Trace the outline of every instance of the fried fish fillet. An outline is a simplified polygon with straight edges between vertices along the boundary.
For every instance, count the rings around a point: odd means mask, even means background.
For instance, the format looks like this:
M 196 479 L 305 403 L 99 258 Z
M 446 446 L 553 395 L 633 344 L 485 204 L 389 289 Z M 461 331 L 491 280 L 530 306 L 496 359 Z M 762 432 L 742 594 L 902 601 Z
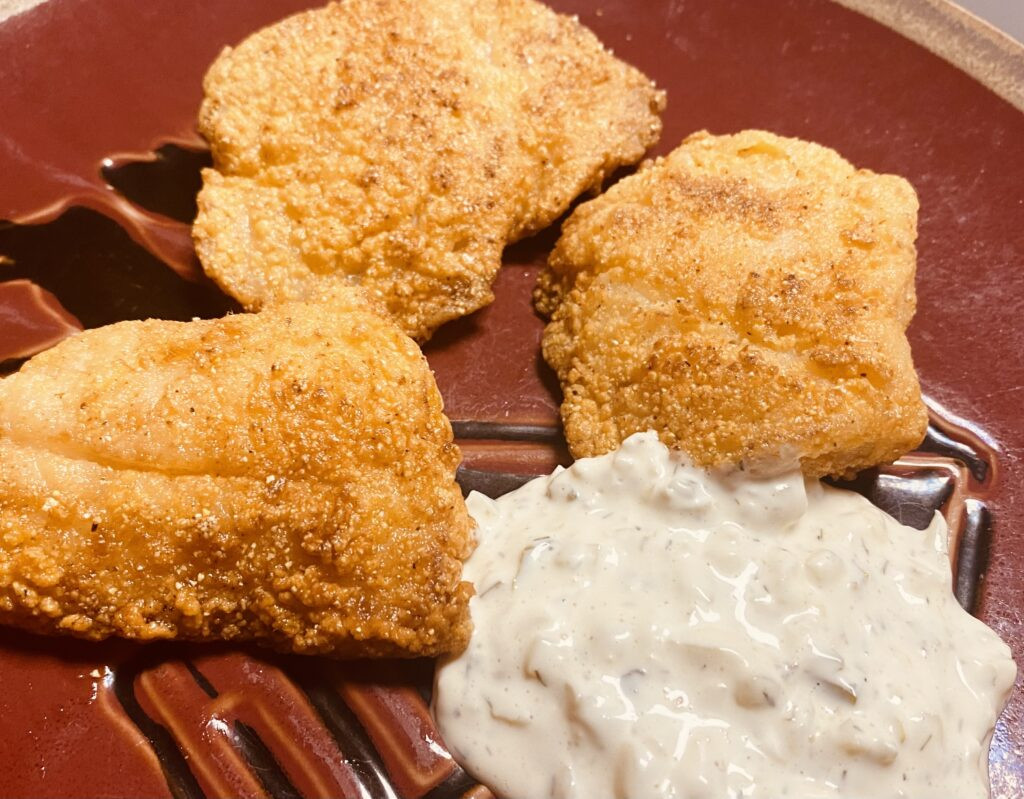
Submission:
M 417 346 L 356 289 L 341 289 L 320 304 L 285 303 L 258 314 L 187 323 L 156 321 L 122 323 L 82 333 L 29 361 L 20 372 L 0 381 L 0 621 L 38 632 L 66 632 L 93 639 L 108 637 L 258 640 L 282 650 L 348 656 L 433 655 L 462 648 L 468 638 L 470 584 L 460 581 L 461 563 L 472 547 L 471 523 L 453 475 L 460 457 L 433 378 Z
M 206 272 L 250 311 L 277 300 L 302 299 L 328 284 L 359 284 L 382 301 L 406 332 L 423 342 L 438 325 L 487 305 L 505 244 L 547 226 L 582 192 L 596 186 L 617 166 L 636 162 L 659 135 L 664 96 L 642 73 L 613 57 L 586 27 L 531 0 L 348 0 L 287 18 L 223 52 L 206 75 L 199 127 L 211 146 L 215 169 L 205 170 L 193 236 Z
M 921 442 L 927 419 L 905 332 L 915 308 L 914 278 L 917 201 L 913 188 L 902 178 L 855 169 L 834 151 L 815 144 L 756 130 L 728 136 L 694 133 L 667 157 L 648 164 L 600 197 L 579 207 L 568 221 L 535 291 L 538 308 L 552 317 L 543 337 L 543 355 L 559 376 L 565 393 L 562 415 L 570 448 L 576 457 L 604 454 L 634 432 L 655 429 L 666 444 L 681 447 L 703 465 L 797 456 L 808 475 L 842 475 L 895 458 Z

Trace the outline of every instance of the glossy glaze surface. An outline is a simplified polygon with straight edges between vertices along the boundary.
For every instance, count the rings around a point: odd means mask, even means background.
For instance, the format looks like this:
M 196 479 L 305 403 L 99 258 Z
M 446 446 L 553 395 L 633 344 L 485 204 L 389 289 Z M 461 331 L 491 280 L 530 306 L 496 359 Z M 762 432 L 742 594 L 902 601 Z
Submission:
M 864 17 L 822 0 L 747 3 L 741 0 L 562 1 L 554 6 L 577 14 L 621 55 L 643 69 L 670 93 L 659 153 L 699 127 L 719 132 L 757 126 L 820 141 L 866 167 L 906 175 L 921 196 L 917 317 L 909 333 L 925 391 L 938 403 L 926 452 L 856 486 L 910 522 L 941 506 L 959 534 L 957 596 L 1009 641 L 1019 662 L 1024 654 L 1024 424 L 1021 420 L 1024 270 L 1024 115 L 948 63 Z M 53 0 L 0 25 L 0 105 L 4 117 L 0 156 L 0 219 L 33 224 L 0 225 L 0 280 L 30 278 L 87 327 L 125 318 L 216 316 L 234 307 L 198 275 L 186 227 L 201 156 L 194 126 L 202 73 L 221 47 L 306 3 L 297 0 L 238 3 Z M 471 786 L 437 743 L 414 685 L 425 680 L 422 664 L 385 674 L 376 666 L 269 660 L 260 653 L 82 644 L 37 638 L 0 630 L 0 683 L 19 687 L 0 698 L 0 739 L 25 745 L 0 747 L 0 795 L 197 795 L 226 780 L 253 793 L 327 795 L 348 762 L 369 796 L 407 795 L 459 796 Z M 442 329 L 427 350 L 466 452 L 462 482 L 499 493 L 566 460 L 557 425 L 557 388 L 536 353 L 541 324 L 527 302 L 533 274 L 554 241 L 551 230 L 508 251 L 495 305 Z M 1009 799 L 1024 791 L 1024 695 L 1019 684 L 996 732 L 991 763 L 994 796 Z M 259 675 L 275 697 L 293 697 L 287 716 L 264 711 L 260 692 L 243 686 L 246 673 Z M 73 326 L 60 309 L 37 313 L 20 301 L 7 305 L 52 341 L 54 313 Z M 220 697 L 251 692 L 252 702 L 227 709 Z M 21 344 L 1 368 L 15 368 L 25 348 Z M 176 696 L 170 716 L 153 701 Z

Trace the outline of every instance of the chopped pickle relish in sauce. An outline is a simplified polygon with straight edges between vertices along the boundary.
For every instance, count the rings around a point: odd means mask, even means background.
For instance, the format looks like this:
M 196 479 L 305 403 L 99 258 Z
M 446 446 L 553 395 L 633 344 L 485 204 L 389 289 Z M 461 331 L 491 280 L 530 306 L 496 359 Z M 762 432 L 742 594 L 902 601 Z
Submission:
M 924 532 L 901 525 L 859 495 L 805 480 L 797 468 L 766 477 L 745 471 L 702 471 L 662 445 L 653 433 L 634 434 L 615 453 L 584 460 L 495 500 L 473 493 L 468 506 L 478 525 L 479 546 L 464 568 L 478 590 L 470 605 L 475 628 L 468 650 L 438 667 L 434 711 L 446 741 L 469 771 L 504 799 L 608 799 L 762 797 L 987 798 L 987 761 L 990 733 L 1016 676 L 1009 649 L 990 629 L 959 607 L 952 593 L 946 525 L 939 515 Z

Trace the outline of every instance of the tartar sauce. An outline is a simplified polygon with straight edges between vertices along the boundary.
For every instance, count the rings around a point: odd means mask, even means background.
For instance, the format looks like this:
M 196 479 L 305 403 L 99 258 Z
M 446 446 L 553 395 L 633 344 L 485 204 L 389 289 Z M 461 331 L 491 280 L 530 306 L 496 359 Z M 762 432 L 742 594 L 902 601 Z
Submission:
M 939 515 L 924 532 L 902 526 L 859 495 L 804 480 L 797 469 L 770 477 L 699 470 L 647 433 L 633 436 L 615 453 L 579 462 L 496 500 L 473 493 L 468 505 L 479 526 L 479 547 L 464 568 L 478 591 L 470 606 L 476 630 L 465 653 L 439 667 L 434 708 L 444 739 L 468 770 L 505 799 L 697 797 L 903 797 L 945 799 L 987 796 L 987 741 L 1017 672 L 1007 646 L 985 625 L 962 610 L 952 595 L 945 524 Z

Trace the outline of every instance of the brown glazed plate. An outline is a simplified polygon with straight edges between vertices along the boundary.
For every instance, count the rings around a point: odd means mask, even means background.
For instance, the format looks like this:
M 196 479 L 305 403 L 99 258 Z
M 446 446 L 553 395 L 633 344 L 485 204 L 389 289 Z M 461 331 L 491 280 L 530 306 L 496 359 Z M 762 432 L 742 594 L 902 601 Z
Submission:
M 639 66 L 669 92 L 661 154 L 698 128 L 720 133 L 755 127 L 822 142 L 860 166 L 909 177 L 921 199 L 917 314 L 909 334 L 933 420 L 922 448 L 890 468 L 862 475 L 853 485 L 908 524 L 922 526 L 935 508 L 944 511 L 955 534 L 956 593 L 961 602 L 1000 634 L 1024 666 L 1024 135 L 1024 49 L 941 0 L 644 0 L 551 0 L 556 9 L 576 14 L 623 58 Z M 203 71 L 223 46 L 310 3 L 293 0 L 51 0 L 0 24 L 0 371 L 13 371 L 28 356 L 78 330 L 124 319 L 213 317 L 235 307 L 200 275 L 188 234 L 200 169 L 209 159 L 194 127 Z M 100 644 L 36 637 L 0 627 L 0 797 L 488 797 L 444 749 L 427 712 L 432 663 L 343 663 L 216 646 Z M 508 250 L 492 307 L 443 328 L 426 349 L 466 458 L 460 474 L 464 487 L 499 493 L 568 459 L 558 425 L 558 388 L 537 351 L 542 324 L 528 302 L 532 281 L 558 233 L 551 229 Z M 990 749 L 993 797 L 1024 796 L 1024 688 L 1020 676 Z

